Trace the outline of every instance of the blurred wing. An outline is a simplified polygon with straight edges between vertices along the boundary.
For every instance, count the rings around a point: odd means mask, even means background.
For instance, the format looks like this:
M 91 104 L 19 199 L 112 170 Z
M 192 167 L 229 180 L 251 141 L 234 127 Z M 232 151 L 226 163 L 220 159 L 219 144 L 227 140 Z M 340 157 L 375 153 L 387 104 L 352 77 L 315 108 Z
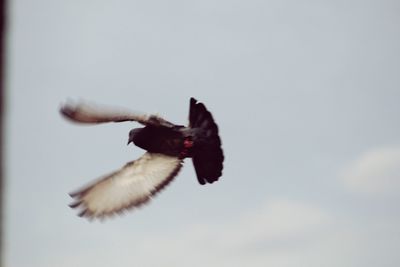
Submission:
M 66 118 L 75 122 L 93 124 L 110 122 L 114 122 L 135 121 L 140 123 L 144 125 L 163 126 L 171 128 L 175 126 L 174 124 L 159 117 L 155 115 L 138 114 L 133 112 L 121 109 L 112 109 L 108 107 L 100 106 L 81 102 L 77 104 L 67 103 L 60 108 L 61 114 L 66 117 Z
M 152 195 L 153 196 L 171 182 L 178 173 L 182 165 L 182 160 L 178 158 L 159 154 L 146 152 L 143 156 L 136 160 L 128 163 L 121 169 L 111 174 L 76 192 L 70 194 L 76 201 L 70 205 L 73 208 L 81 208 L 79 215 L 91 218 L 100 217 L 100 218 L 122 212 L 125 210 L 139 206 L 151 200 Z

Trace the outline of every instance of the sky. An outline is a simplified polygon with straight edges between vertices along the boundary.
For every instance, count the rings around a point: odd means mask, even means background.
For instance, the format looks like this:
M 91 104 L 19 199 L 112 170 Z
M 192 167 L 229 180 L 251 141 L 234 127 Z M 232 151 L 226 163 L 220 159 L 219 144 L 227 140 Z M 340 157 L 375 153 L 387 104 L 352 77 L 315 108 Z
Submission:
M 304 0 L 241 1 L 212 0 L 193 1 L 79 0 L 16 0 L 9 1 L 7 50 L 6 161 L 5 267 L 97 266 L 182 267 L 240 267 L 321 267 L 351 266 L 355 267 L 400 266 L 400 222 L 400 72 L 400 2 L 385 0 Z M 179 176 L 147 206 L 111 219 L 90 222 L 77 216 L 68 206 L 71 200 L 68 193 L 96 178 L 115 170 L 144 153 L 140 148 L 126 145 L 129 130 L 138 126 L 134 123 L 107 124 L 94 126 L 78 126 L 63 119 L 58 112 L 60 105 L 69 99 L 82 100 L 149 113 L 157 113 L 175 123 L 186 124 L 190 96 L 206 104 L 218 123 L 225 156 L 223 175 L 216 184 L 202 186 L 198 184 L 191 161 L 187 160 Z

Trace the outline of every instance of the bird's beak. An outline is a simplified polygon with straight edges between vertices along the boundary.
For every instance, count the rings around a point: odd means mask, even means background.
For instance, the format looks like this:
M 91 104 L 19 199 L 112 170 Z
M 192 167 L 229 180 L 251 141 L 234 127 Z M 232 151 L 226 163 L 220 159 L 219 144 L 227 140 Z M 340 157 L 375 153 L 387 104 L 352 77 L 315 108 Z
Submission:
M 130 143 L 133 143 L 133 140 L 129 139 L 127 143 L 128 146 Z

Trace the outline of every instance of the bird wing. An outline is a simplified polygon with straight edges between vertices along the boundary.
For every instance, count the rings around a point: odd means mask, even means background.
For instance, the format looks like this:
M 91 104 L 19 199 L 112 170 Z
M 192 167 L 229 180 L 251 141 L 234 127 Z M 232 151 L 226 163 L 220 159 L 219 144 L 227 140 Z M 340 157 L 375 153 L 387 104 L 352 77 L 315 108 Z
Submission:
M 122 212 L 131 208 L 137 207 L 151 200 L 152 197 L 170 183 L 178 173 L 182 165 L 182 160 L 178 158 L 156 153 L 152 153 L 146 152 L 143 156 L 136 160 L 128 163 L 121 169 L 69 195 L 76 200 L 70 206 L 81 210 L 78 216 L 92 218 L 100 218 Z
M 160 126 L 164 126 L 170 128 L 175 126 L 174 124 L 158 116 L 154 115 L 140 114 L 130 111 L 122 109 L 113 109 L 108 107 L 91 104 L 84 102 L 80 102 L 75 104 L 71 102 L 61 105 L 60 112 L 61 114 L 68 119 L 75 122 L 93 124 L 110 122 L 114 122 L 135 121 L 145 125 Z

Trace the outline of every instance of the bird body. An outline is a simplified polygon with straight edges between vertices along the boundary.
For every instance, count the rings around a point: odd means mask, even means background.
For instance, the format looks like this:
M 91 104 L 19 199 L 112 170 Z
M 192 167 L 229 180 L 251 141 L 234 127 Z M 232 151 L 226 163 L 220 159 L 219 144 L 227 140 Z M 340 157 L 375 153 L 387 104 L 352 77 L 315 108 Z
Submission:
M 126 111 L 117 111 L 81 103 L 77 105 L 67 104 L 63 106 L 60 111 L 65 117 L 75 122 L 93 124 L 109 122 L 135 121 L 141 123 L 145 127 L 132 129 L 129 133 L 128 144 L 133 143 L 137 146 L 147 151 L 143 156 L 136 160 L 128 163 L 121 169 L 103 177 L 75 192 L 70 194 L 75 201 L 69 206 L 81 209 L 79 215 L 91 218 L 103 218 L 146 203 L 156 194 L 173 180 L 181 168 L 185 158 L 192 158 L 198 180 L 200 184 L 212 183 L 218 180 L 222 173 L 224 157 L 217 126 L 211 114 L 202 103 L 198 103 L 196 99 L 190 98 L 189 126 L 176 125 L 155 115 L 142 115 Z
M 166 155 L 179 157 L 184 149 L 184 137 L 182 132 L 177 129 L 173 128 L 169 128 L 162 126 L 154 127 L 156 126 L 148 126 L 141 128 L 136 128 L 132 130 L 129 135 L 129 139 L 128 143 L 133 142 L 137 146 L 149 152 L 156 153 L 161 153 Z

